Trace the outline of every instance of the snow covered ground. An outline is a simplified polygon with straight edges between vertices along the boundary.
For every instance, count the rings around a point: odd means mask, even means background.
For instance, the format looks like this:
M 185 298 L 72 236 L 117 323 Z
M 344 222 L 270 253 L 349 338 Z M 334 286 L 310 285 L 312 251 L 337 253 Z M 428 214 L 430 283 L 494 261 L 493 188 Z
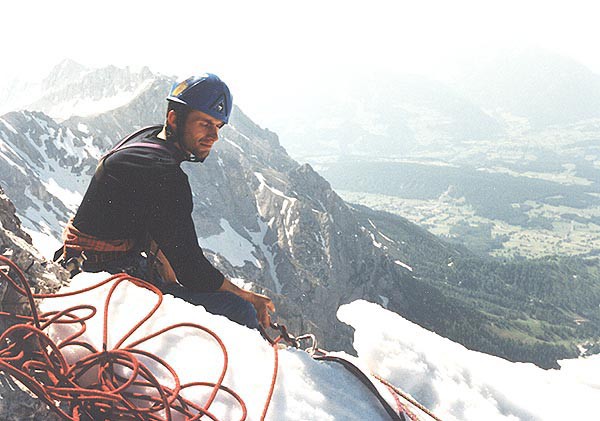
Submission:
M 377 305 L 362 300 L 339 308 L 338 318 L 356 329 L 354 343 L 359 358 L 371 372 L 375 372 L 407 391 L 444 420 L 584 420 L 595 419 L 600 395 L 600 355 L 584 359 L 559 361 L 562 370 L 543 370 L 530 363 L 513 363 L 500 358 L 469 350 L 463 346 L 424 329 L 392 312 L 382 309 Z
M 359 358 L 344 355 L 366 371 L 378 374 L 414 396 L 444 420 L 585 420 L 594 418 L 600 398 L 600 356 L 581 360 L 563 361 L 561 370 L 544 371 L 530 364 L 517 364 L 472 351 L 426 330 L 379 306 L 365 301 L 358 301 L 339 307 L 338 318 L 356 329 L 354 343 Z M 279 372 L 267 418 L 273 420 L 388 420 L 388 416 L 366 388 L 337 363 L 314 361 L 307 353 L 293 348 L 279 351 Z M 184 321 L 198 323 L 216 332 L 227 347 L 229 366 L 223 383 L 238 393 L 248 406 L 248 420 L 260 419 L 272 377 L 274 357 L 273 350 L 257 333 L 171 296 L 166 296 L 160 308 L 126 343 L 172 324 Z M 181 329 L 160 336 L 139 346 L 166 359 L 180 375 L 182 381 L 216 381 L 222 368 L 223 355 L 215 340 L 205 333 Z M 156 303 L 155 294 L 127 282 L 118 288 L 110 303 L 109 332 L 109 349 Z M 100 313 L 87 323 L 87 339 L 101 349 L 102 333 L 102 310 L 109 285 L 100 289 L 70 298 L 47 299 L 40 304 L 44 312 L 87 302 L 97 307 Z M 240 410 L 226 394 L 219 394 L 210 409 L 220 419 L 239 419 Z M 78 289 L 106 278 L 107 274 L 81 274 L 74 278 L 69 290 Z M 193 389 L 189 397 L 203 403 L 210 391 Z M 65 336 L 67 328 L 53 331 L 52 337 Z M 395 406 L 392 397 L 388 394 L 390 405 Z

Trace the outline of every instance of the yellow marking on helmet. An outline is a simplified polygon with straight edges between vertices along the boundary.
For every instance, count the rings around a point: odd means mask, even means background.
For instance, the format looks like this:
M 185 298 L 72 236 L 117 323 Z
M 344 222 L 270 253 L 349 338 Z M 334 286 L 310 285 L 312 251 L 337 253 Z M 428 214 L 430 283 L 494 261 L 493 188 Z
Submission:
M 185 80 L 177 85 L 170 95 L 174 96 L 178 96 L 181 93 L 186 89 L 188 88 L 189 84 L 189 80 Z

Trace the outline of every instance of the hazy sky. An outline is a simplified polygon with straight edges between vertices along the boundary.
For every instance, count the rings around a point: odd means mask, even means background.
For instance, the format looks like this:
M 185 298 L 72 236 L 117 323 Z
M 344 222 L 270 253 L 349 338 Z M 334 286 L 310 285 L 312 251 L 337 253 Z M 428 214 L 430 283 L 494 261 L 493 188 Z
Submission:
M 597 43 L 600 38 L 599 7 L 592 1 L 401 1 L 324 1 L 252 1 L 104 0 L 95 2 L 63 0 L 43 1 L 21 1 L 2 2 L 0 34 L 3 58 L 0 69 L 2 83 L 17 75 L 40 75 L 64 58 L 71 58 L 86 65 L 149 66 L 152 70 L 184 76 L 206 70 L 219 74 L 231 87 L 236 102 L 253 117 L 269 120 L 263 111 L 302 95 L 309 88 L 327 89 L 327 81 L 340 76 L 350 77 L 366 70 L 425 73 L 438 78 L 447 77 L 454 69 L 458 58 L 472 58 L 496 48 L 539 47 L 574 58 L 600 74 L 600 58 Z

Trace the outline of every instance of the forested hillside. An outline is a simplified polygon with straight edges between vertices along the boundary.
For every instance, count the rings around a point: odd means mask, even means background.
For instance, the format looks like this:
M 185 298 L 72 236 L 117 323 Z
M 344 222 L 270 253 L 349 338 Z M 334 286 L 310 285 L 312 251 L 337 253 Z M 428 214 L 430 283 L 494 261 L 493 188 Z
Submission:
M 373 227 L 372 233 L 389 254 L 411 268 L 417 281 L 413 288 L 435 287 L 439 295 L 430 293 L 427 313 L 421 308 L 409 308 L 408 313 L 425 314 L 418 322 L 470 348 L 501 356 L 513 361 L 533 361 L 545 368 L 557 367 L 556 360 L 580 355 L 580 345 L 590 353 L 598 352 L 600 325 L 600 283 L 598 279 L 600 264 L 598 258 L 552 257 L 519 261 L 479 257 L 460 247 L 454 247 L 425 232 L 398 216 L 354 205 L 355 212 L 362 216 L 364 225 Z M 451 318 L 442 317 L 448 314 L 454 314 Z M 446 308 L 453 304 L 454 309 Z

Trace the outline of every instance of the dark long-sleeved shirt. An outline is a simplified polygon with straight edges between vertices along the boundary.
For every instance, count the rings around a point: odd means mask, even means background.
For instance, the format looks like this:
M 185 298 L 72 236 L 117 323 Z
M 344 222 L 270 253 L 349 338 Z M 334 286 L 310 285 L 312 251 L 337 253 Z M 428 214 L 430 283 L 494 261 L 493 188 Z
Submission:
M 193 205 L 191 188 L 187 176 L 180 167 L 184 157 L 181 151 L 171 142 L 166 142 L 156 137 L 163 126 L 154 126 L 144 130 L 125 143 L 129 144 L 143 142 L 162 144 L 160 148 L 137 146 L 120 149 L 109 155 L 99 165 L 73 221 L 73 225 L 82 232 L 105 240 L 128 239 L 144 239 L 149 235 L 159 246 L 171 264 L 180 283 L 191 289 L 199 291 L 213 291 L 219 289 L 225 277 L 206 259 L 198 242 L 192 216 Z

